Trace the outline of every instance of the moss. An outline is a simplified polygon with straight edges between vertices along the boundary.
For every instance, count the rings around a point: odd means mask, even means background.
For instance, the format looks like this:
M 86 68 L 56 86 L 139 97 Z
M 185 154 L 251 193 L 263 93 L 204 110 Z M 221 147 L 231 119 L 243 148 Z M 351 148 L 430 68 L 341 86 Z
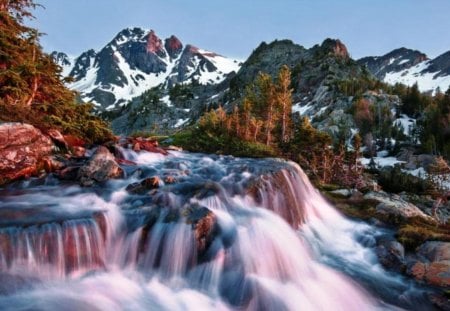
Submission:
M 222 154 L 244 157 L 253 157 L 257 158 L 264 157 L 270 157 L 277 156 L 278 152 L 272 148 L 263 144 L 244 141 L 238 138 L 227 135 L 212 135 L 205 131 L 202 131 L 196 128 L 190 128 L 192 129 L 187 129 L 172 136 L 172 144 L 180 146 L 184 149 L 193 152 L 200 152 Z
M 345 215 L 352 218 L 356 218 L 364 220 L 368 220 L 372 218 L 378 218 L 376 211 L 376 206 L 378 202 L 373 200 L 361 198 L 358 199 L 345 197 L 339 194 L 332 193 L 328 191 L 322 192 L 328 200 L 340 211 Z
M 441 241 L 450 242 L 450 224 L 438 224 L 418 217 L 416 218 L 412 218 L 400 225 L 397 235 L 398 240 L 404 245 L 407 250 L 413 250 L 422 244 L 427 241 Z

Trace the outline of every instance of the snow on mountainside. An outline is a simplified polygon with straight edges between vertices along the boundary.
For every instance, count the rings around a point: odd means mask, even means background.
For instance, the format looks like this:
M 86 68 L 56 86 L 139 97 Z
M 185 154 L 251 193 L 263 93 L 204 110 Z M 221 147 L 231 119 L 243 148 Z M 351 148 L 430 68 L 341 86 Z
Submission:
M 216 84 L 222 82 L 229 73 L 239 71 L 240 63 L 236 60 L 226 58 L 215 53 L 204 50 L 188 44 L 184 47 L 180 40 L 173 36 L 162 41 L 153 30 L 146 30 L 139 28 L 127 28 L 118 33 L 115 38 L 99 51 L 88 50 L 76 58 L 71 58 L 60 52 L 52 52 L 52 56 L 63 69 L 62 76 L 71 76 L 74 80 L 69 87 L 80 92 L 82 100 L 94 102 L 98 110 L 112 110 L 121 106 L 150 88 L 160 85 L 167 87 L 180 83 L 188 83 L 195 80 L 202 84 Z
M 366 66 L 368 70 L 378 78 L 390 84 L 402 83 L 410 86 L 417 83 L 421 91 L 435 93 L 439 89 L 444 93 L 450 86 L 450 51 L 439 56 L 434 59 L 430 59 L 424 54 L 418 51 L 402 48 L 393 51 L 383 56 L 375 57 L 366 57 L 358 60 L 359 63 Z

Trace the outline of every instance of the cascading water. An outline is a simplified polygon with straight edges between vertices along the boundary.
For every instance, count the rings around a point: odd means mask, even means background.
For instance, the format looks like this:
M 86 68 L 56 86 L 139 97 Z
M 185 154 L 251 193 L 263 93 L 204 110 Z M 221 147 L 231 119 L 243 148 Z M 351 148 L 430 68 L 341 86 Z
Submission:
M 404 280 L 389 274 L 380 267 L 370 245 L 371 237 L 379 233 L 370 226 L 345 219 L 320 196 L 297 165 L 279 160 L 257 160 L 174 152 L 167 157 L 123 150 L 126 157 L 139 165 L 124 167 L 128 177 L 123 180 L 115 180 L 91 189 L 56 182 L 50 177 L 44 180 L 35 180 L 0 190 L 0 310 L 288 310 L 392 310 L 398 307 L 421 310 L 432 308 L 421 299 L 423 292 Z M 144 194 L 130 194 L 125 189 L 129 184 L 156 175 L 167 182 Z

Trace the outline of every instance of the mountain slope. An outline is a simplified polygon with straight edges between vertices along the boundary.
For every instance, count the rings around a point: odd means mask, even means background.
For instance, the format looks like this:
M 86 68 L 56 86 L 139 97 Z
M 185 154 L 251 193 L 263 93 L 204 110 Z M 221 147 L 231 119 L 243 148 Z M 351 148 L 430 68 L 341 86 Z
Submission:
M 439 89 L 444 93 L 450 86 L 450 51 L 443 54 L 433 59 L 429 59 L 426 55 L 421 52 L 404 48 L 399 48 L 385 55 L 376 57 L 366 57 L 358 60 L 359 64 L 366 66 L 368 70 L 378 78 L 383 81 L 391 84 L 400 83 L 405 84 L 410 86 L 417 83 L 421 91 L 435 93 Z
M 224 80 L 228 73 L 239 70 L 239 62 L 199 48 L 189 44 L 185 46 L 174 35 L 162 41 L 153 30 L 146 30 L 139 28 L 127 28 L 118 33 L 115 38 L 99 51 L 88 50 L 73 60 L 62 52 L 53 52 L 52 55 L 56 62 L 63 67 L 63 74 L 70 76 L 75 80 L 68 86 L 79 92 L 83 100 L 93 102 L 99 111 L 116 109 L 135 97 L 140 95 L 145 91 L 160 84 L 170 87 L 178 83 L 187 83 L 193 80 L 197 81 L 201 84 L 217 84 Z
M 245 92 L 246 85 L 252 83 L 259 72 L 267 72 L 275 78 L 281 66 L 286 64 L 291 68 L 294 92 L 293 97 L 294 102 L 293 111 L 308 115 L 312 118 L 316 116 L 328 116 L 333 110 L 335 119 L 345 118 L 349 128 L 354 126 L 350 118 L 343 113 L 351 107 L 352 101 L 338 92 L 336 85 L 336 81 L 356 79 L 373 79 L 372 75 L 360 65 L 351 59 L 344 44 L 338 40 L 328 39 L 321 44 L 307 49 L 289 40 L 277 40 L 268 44 L 263 42 L 242 65 L 236 74 L 230 75 L 220 84 L 212 85 L 186 84 L 181 92 L 168 91 L 160 88 L 151 91 L 135 99 L 116 114 L 111 117 L 112 125 L 116 133 L 128 133 L 138 130 L 147 129 L 156 129 L 170 132 L 180 127 L 196 121 L 204 111 L 220 104 L 228 110 L 232 109 L 235 104 L 239 104 Z M 324 118 L 319 126 L 325 128 L 330 126 Z

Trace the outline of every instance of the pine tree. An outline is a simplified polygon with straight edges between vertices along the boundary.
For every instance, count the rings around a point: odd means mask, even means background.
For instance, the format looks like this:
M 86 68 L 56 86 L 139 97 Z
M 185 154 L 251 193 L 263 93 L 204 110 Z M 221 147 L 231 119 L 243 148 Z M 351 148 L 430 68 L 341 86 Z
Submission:
M 56 128 L 64 132 L 83 137 L 92 142 L 110 139 L 112 135 L 105 122 L 90 114 L 93 105 L 78 105 L 75 100 L 75 93 L 67 88 L 61 78 L 61 68 L 53 62 L 52 58 L 44 52 L 39 44 L 39 32 L 35 29 L 29 27 L 24 24 L 25 19 L 32 18 L 31 11 L 37 6 L 33 0 L 0 0 L 0 121 L 26 122 L 43 129 L 51 127 Z
M 272 142 L 272 132 L 275 127 L 276 117 L 276 106 L 275 87 L 269 74 L 261 73 L 257 76 L 256 85 L 259 91 L 259 96 L 257 108 L 259 111 L 258 115 L 263 116 L 264 122 L 264 126 L 265 144 L 269 146 Z
M 246 97 L 245 96 L 243 103 L 242 122 L 243 120 L 243 136 L 244 140 L 249 140 L 250 138 L 250 128 L 251 124 L 250 123 L 251 117 L 252 103 L 250 99 Z
M 281 142 L 288 142 L 291 138 L 291 125 L 292 103 L 292 91 L 294 91 L 290 88 L 291 82 L 291 74 L 288 66 L 284 65 L 280 70 L 278 76 L 276 97 L 281 117 Z

